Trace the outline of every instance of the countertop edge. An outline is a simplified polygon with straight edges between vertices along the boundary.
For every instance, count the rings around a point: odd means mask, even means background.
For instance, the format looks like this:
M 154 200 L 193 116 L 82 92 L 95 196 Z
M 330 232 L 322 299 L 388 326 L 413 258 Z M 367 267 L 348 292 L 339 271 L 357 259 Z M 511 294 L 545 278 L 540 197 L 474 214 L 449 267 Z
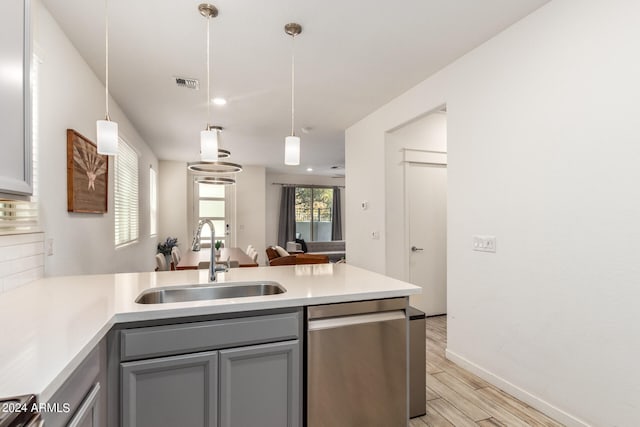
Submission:
M 35 393 L 39 402 L 48 402 L 56 392 L 115 325 L 132 322 L 157 320 L 206 315 L 223 314 L 272 309 L 300 307 L 315 305 L 399 297 L 403 297 L 420 293 L 419 289 L 409 289 L 407 290 L 384 291 L 367 293 L 365 298 L 362 293 L 355 293 L 348 295 L 317 297 L 313 299 L 313 304 L 309 304 L 309 299 L 305 298 L 268 301 L 261 300 L 257 301 L 249 301 L 245 303 L 216 306 L 170 307 L 160 310 L 141 312 L 116 313 L 105 323 L 41 392 Z
M 186 271 L 155 273 L 126 273 L 80 276 L 57 276 L 41 279 L 0 295 L 0 321 L 10 325 L 17 317 L 22 319 L 21 328 L 13 328 L 0 344 L 0 397 L 8 397 L 30 393 L 35 394 L 40 402 L 48 402 L 71 375 L 114 326 L 125 323 L 247 312 L 409 296 L 422 292 L 418 286 L 350 265 L 311 265 L 234 269 L 219 276 L 219 283 L 237 283 L 251 281 L 277 281 L 288 290 L 284 294 L 152 305 L 134 303 L 136 296 L 148 289 L 186 285 L 209 285 L 207 271 Z M 21 306 L 30 306 L 38 315 L 24 318 Z

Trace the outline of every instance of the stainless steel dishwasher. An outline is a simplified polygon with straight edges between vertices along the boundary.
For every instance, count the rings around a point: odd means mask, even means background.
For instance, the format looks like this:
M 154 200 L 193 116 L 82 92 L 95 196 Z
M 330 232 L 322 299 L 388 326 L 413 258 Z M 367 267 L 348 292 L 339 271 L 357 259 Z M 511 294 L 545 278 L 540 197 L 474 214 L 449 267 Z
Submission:
M 385 427 L 406 426 L 408 422 L 408 372 L 407 368 L 408 322 L 406 315 L 407 298 L 388 299 L 314 306 L 307 307 L 307 389 L 306 410 L 308 427 L 343 427 L 376 426 Z

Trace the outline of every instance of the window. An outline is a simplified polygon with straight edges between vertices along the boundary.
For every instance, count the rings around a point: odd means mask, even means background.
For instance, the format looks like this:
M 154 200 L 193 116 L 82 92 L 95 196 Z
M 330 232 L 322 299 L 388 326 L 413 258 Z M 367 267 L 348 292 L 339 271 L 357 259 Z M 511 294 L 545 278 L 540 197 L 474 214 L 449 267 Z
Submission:
M 149 179 L 150 185 L 149 192 L 150 190 L 150 235 L 152 236 L 157 235 L 157 177 L 157 172 L 150 166 L 150 175 Z
M 37 203 L 30 201 L 21 201 L 0 199 L 0 234 L 10 234 L 24 232 L 32 232 L 37 230 L 38 222 L 38 210 Z
M 38 195 L 39 169 L 38 165 L 39 151 L 39 130 L 38 126 L 39 120 L 39 67 L 42 60 L 34 53 L 31 64 L 32 70 L 31 81 L 32 99 L 31 103 L 32 107 L 32 180 L 33 192 L 29 200 L 18 200 L 0 199 L 0 234 L 30 233 L 36 231 L 40 231 L 38 220 L 39 218 Z
M 310 241 L 332 241 L 332 236 L 333 188 L 296 187 L 295 202 L 296 235 L 305 240 Z
M 196 183 L 196 205 L 195 210 L 197 214 L 197 222 L 202 219 L 207 219 L 211 220 L 214 226 L 216 235 L 214 240 L 221 240 L 226 246 L 230 246 L 226 241 L 228 238 L 228 226 L 229 222 L 227 213 L 229 206 L 228 206 L 230 186 L 211 184 Z M 204 227 L 201 236 L 201 241 L 205 247 L 211 244 L 211 232 L 208 227 Z
M 121 139 L 119 139 L 118 149 L 118 153 L 115 159 L 114 211 L 115 219 L 115 245 L 117 246 L 132 242 L 137 240 L 139 235 L 138 228 L 138 156 L 135 150 Z

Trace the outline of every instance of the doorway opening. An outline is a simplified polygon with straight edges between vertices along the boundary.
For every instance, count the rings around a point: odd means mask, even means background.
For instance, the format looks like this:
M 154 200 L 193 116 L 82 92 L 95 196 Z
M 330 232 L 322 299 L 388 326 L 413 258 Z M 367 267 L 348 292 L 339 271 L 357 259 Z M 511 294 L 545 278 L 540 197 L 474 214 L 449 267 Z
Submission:
M 425 312 L 427 316 L 446 314 L 447 300 L 447 242 L 446 237 L 447 221 L 447 125 L 446 108 L 442 107 L 388 132 L 386 140 L 386 166 L 385 170 L 386 194 L 386 274 L 419 286 L 423 289 L 422 294 L 409 297 L 411 305 Z

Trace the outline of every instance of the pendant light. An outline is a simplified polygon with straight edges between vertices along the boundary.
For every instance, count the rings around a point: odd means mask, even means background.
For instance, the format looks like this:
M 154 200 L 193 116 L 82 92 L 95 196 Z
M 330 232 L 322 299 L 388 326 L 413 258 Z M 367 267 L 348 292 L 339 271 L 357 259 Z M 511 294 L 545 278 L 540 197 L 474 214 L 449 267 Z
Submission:
M 219 129 L 210 126 L 208 122 L 205 130 L 201 131 L 200 137 L 201 145 L 201 160 L 204 161 L 214 162 L 218 160 L 218 145 Z M 206 43 L 207 51 L 206 55 L 207 69 L 207 96 L 206 100 L 207 110 L 207 121 L 210 120 L 210 37 L 210 19 L 218 16 L 218 10 L 214 5 L 202 3 L 197 7 L 201 15 L 207 18 L 207 39 Z
M 291 135 L 285 138 L 285 156 L 284 161 L 285 165 L 300 165 L 300 138 L 296 136 L 294 131 L 295 95 L 295 66 L 294 43 L 295 37 L 301 33 L 302 29 L 301 25 L 294 23 L 290 23 L 284 26 L 285 33 L 292 37 L 292 48 L 291 71 Z
M 109 111 L 109 63 L 108 22 L 108 0 L 105 0 L 105 106 L 106 114 L 104 120 L 97 120 L 96 124 L 97 142 L 97 153 L 104 155 L 117 155 L 118 149 L 118 124 L 110 120 Z
M 243 169 L 241 165 L 235 163 L 219 160 L 229 158 L 231 154 L 230 151 L 219 148 L 219 136 L 223 129 L 221 126 L 212 126 L 208 123 L 205 130 L 201 132 L 201 160 L 196 162 L 191 162 L 187 164 L 188 170 L 196 175 L 196 183 L 233 185 L 236 181 L 228 176 L 231 174 L 241 172 Z M 210 18 L 215 18 L 218 14 L 218 10 L 214 5 L 202 3 L 198 7 L 199 13 L 207 19 L 207 118 L 207 122 L 210 118 L 210 42 Z
M 233 185 L 236 183 L 235 179 L 229 177 L 209 176 L 196 176 L 194 179 L 195 182 L 200 184 L 223 185 Z

